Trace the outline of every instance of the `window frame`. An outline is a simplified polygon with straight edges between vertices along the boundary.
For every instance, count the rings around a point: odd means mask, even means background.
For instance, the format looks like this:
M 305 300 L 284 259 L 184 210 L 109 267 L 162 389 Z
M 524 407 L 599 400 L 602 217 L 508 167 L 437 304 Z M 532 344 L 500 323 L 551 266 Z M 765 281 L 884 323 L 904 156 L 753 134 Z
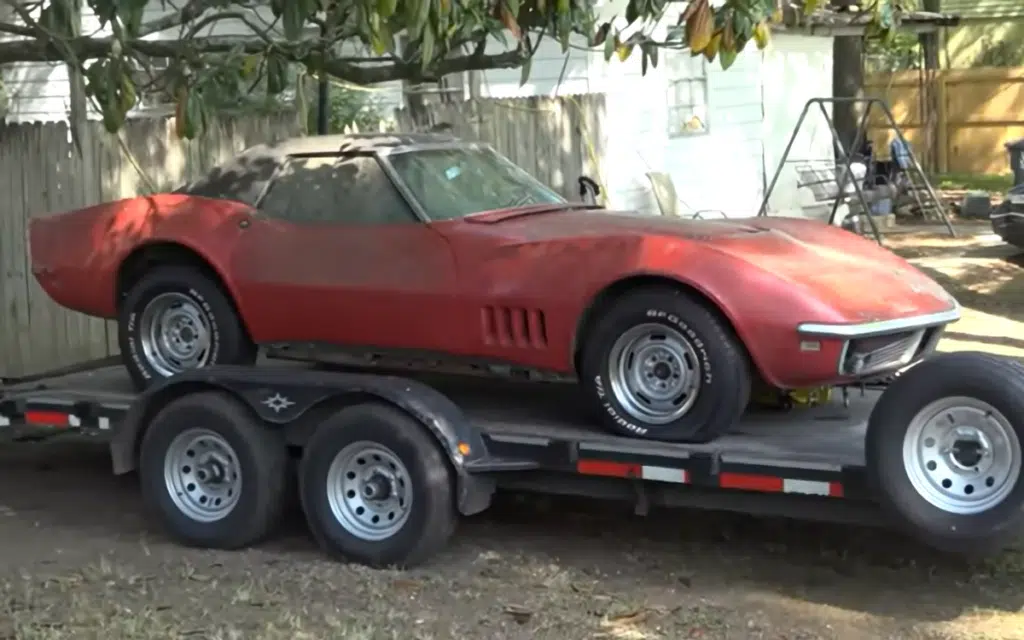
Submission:
M 320 223 L 314 222 L 297 222 L 271 215 L 262 206 L 280 176 L 293 161 L 314 158 L 331 158 L 338 162 L 348 159 L 363 158 L 369 158 L 376 162 L 383 174 L 398 196 L 407 206 L 410 214 L 408 223 L 422 223 L 426 221 L 417 205 L 410 201 L 406 190 L 396 183 L 393 170 L 377 151 L 355 152 L 348 151 L 342 152 L 330 152 L 298 153 L 285 156 L 267 181 L 255 202 L 254 207 L 263 217 L 282 220 L 295 224 L 333 224 L 354 227 L 364 227 L 368 228 L 386 226 L 393 224 L 408 224 L 404 222 L 369 224 L 341 220 Z
M 666 51 L 665 69 L 666 91 L 666 132 L 670 139 L 707 135 L 711 132 L 710 112 L 711 114 L 710 97 L 709 68 L 707 60 L 701 55 L 692 56 L 689 48 Z M 679 104 L 676 99 L 678 86 L 692 86 L 699 85 L 703 88 L 704 103 Z M 700 118 L 704 125 L 700 130 L 688 130 L 683 126 L 684 120 L 673 115 L 689 108 L 692 115 Z M 689 67 L 688 73 L 692 73 L 693 60 L 700 64 L 700 75 L 681 75 L 675 72 L 681 69 L 678 60 Z M 696 112 L 701 106 L 704 112 L 703 118 Z

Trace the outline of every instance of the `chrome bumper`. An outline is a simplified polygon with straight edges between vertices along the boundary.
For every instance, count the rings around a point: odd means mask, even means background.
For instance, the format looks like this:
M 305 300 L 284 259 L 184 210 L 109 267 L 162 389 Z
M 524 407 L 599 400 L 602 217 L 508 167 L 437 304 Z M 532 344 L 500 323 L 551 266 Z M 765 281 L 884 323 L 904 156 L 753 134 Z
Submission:
M 951 309 L 943 312 L 893 320 L 841 325 L 806 323 L 799 325 L 798 330 L 802 338 L 822 338 L 843 340 L 843 346 L 837 364 L 837 371 L 840 376 L 860 378 L 882 374 L 897 370 L 925 357 L 935 350 L 945 326 L 961 318 L 960 308 L 958 304 Z
M 924 329 L 950 324 L 960 319 L 961 315 L 961 306 L 956 302 L 954 307 L 945 311 L 923 315 L 897 319 L 854 324 L 837 324 L 803 323 L 797 326 L 797 331 L 803 337 L 840 338 L 848 339 L 864 338 Z

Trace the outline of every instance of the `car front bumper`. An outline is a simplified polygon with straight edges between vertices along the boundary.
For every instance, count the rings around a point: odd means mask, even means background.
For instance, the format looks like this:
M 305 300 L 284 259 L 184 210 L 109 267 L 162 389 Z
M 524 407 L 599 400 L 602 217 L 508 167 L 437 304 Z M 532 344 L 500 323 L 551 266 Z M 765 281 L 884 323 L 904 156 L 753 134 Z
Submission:
M 844 378 L 861 378 L 883 374 L 898 370 L 925 357 L 934 351 L 946 325 L 959 320 L 961 313 L 960 305 L 955 302 L 953 307 L 945 311 L 897 319 L 853 324 L 834 324 L 804 323 L 798 326 L 798 332 L 802 340 L 828 340 L 843 341 L 837 364 L 837 373 Z

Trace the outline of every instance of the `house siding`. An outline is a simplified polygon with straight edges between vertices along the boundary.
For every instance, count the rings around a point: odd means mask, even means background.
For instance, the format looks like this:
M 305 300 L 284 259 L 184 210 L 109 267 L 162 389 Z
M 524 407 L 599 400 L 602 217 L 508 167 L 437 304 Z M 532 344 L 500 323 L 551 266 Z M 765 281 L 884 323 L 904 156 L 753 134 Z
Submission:
M 521 87 L 519 71 L 492 70 L 482 74 L 481 92 L 484 97 L 519 97 L 533 95 L 563 95 L 588 91 L 606 94 L 605 138 L 594 142 L 603 149 L 602 177 L 609 206 L 655 214 L 658 210 L 646 173 L 656 171 L 669 173 L 676 187 L 683 213 L 714 209 L 734 218 L 757 215 L 765 192 L 802 109 L 809 98 L 832 95 L 832 39 L 827 37 L 777 34 L 764 52 L 752 47 L 742 53 L 729 70 L 722 70 L 718 61 L 706 65 L 709 115 L 707 133 L 676 137 L 668 136 L 668 79 L 664 62 L 643 76 L 639 54 L 625 61 L 604 61 L 601 51 L 586 51 L 582 42 L 564 55 L 556 42 L 542 44 L 527 83 Z M 825 120 L 816 112 L 809 118 L 790 159 L 831 158 L 832 143 Z M 796 173 L 788 165 L 770 201 L 770 211 L 801 215 L 795 204 Z
M 12 122 L 53 121 L 62 121 L 68 118 L 70 107 L 70 89 L 66 64 L 58 63 L 20 63 L 10 65 L 2 71 L 10 98 L 7 119 Z M 387 82 L 372 88 L 385 114 L 390 116 L 393 110 L 401 106 L 403 99 L 402 82 Z M 197 33 L 196 37 L 217 36 L 245 36 L 251 33 L 249 28 L 239 20 L 225 19 L 211 24 Z M 98 19 L 88 6 L 83 6 L 82 17 L 82 34 L 87 36 L 104 37 L 110 35 L 109 27 L 101 27 Z M 144 13 L 143 23 L 147 23 L 174 12 L 172 5 L 152 0 Z M 176 27 L 165 31 L 151 34 L 146 39 L 171 40 L 180 38 L 180 28 Z M 254 12 L 255 18 L 269 24 L 273 20 L 268 8 L 260 8 Z M 343 47 L 343 55 L 360 56 L 361 46 L 353 44 Z M 138 108 L 131 115 L 146 115 L 152 112 Z M 89 105 L 88 116 L 94 119 L 100 117 Z
M 831 38 L 776 34 L 773 38 L 771 46 L 764 51 L 762 73 L 764 93 L 764 117 L 763 128 L 767 182 L 771 182 L 808 100 L 832 95 L 833 43 Z M 819 107 L 811 107 L 786 160 L 786 164 L 770 196 L 769 210 L 775 214 L 800 216 L 796 165 L 808 162 L 834 162 L 833 139 L 827 122 Z M 824 103 L 825 110 L 831 118 L 831 105 Z

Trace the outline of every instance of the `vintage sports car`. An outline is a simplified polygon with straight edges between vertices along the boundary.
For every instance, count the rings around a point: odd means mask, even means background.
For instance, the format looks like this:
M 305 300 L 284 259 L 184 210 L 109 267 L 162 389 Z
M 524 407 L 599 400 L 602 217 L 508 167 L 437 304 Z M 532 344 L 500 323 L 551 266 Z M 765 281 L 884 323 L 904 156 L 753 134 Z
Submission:
M 124 361 L 139 387 L 187 369 L 222 363 L 253 363 L 259 350 L 301 349 L 327 361 L 338 352 L 429 358 L 503 372 L 540 374 L 576 380 L 609 430 L 638 437 L 678 441 L 709 441 L 732 427 L 747 406 L 753 384 L 785 389 L 841 384 L 884 375 L 920 359 L 933 348 L 943 327 L 959 318 L 959 306 L 942 288 L 891 252 L 842 229 L 811 221 L 775 218 L 706 221 L 645 216 L 571 203 L 490 148 L 439 134 L 308 137 L 250 149 L 176 192 L 139 197 L 35 219 L 30 228 L 32 270 L 40 285 L 59 305 L 101 318 L 117 319 Z

